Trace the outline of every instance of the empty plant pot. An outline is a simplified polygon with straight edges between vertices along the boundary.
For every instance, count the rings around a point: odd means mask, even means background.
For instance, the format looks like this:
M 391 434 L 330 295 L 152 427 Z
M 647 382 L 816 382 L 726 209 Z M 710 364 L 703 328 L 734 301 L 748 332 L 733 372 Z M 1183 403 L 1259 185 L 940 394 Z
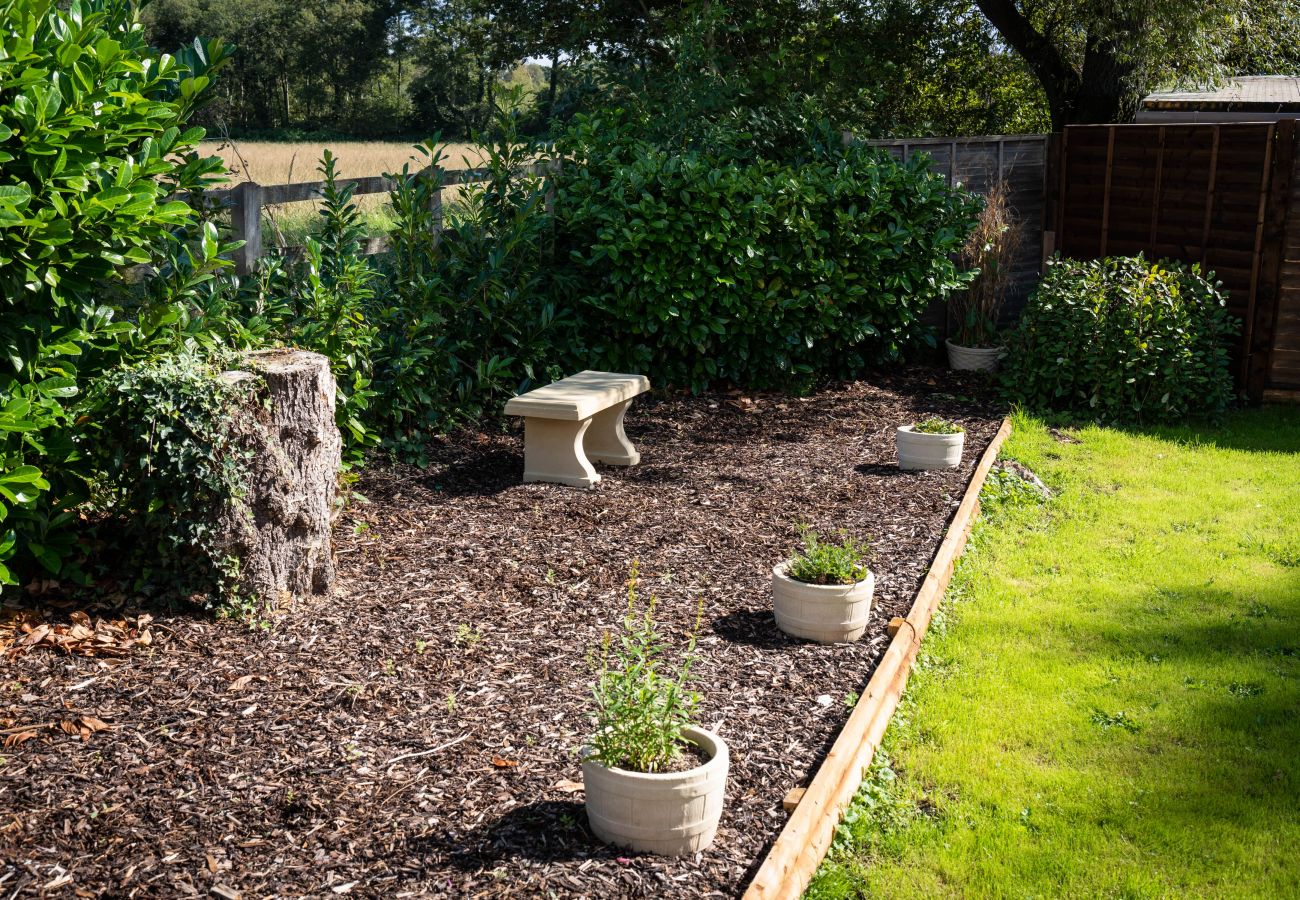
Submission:
M 593 759 L 585 759 L 582 764 L 588 819 L 593 832 L 602 841 L 634 850 L 669 856 L 689 855 L 706 849 L 714 839 L 722 811 L 729 764 L 729 750 L 720 737 L 702 728 L 688 727 L 682 731 L 684 738 L 694 744 L 709 758 L 706 763 L 682 772 L 644 773 L 606 766 Z
M 773 569 L 772 585 L 774 614 L 778 628 L 792 636 L 823 643 L 853 642 L 863 635 L 867 626 L 874 591 L 874 574 L 869 572 L 864 580 L 850 584 L 821 585 L 798 581 L 787 574 L 789 561 L 780 564 Z
M 961 346 L 947 339 L 945 343 L 951 369 L 959 371 L 995 371 L 1003 353 L 1003 348 L 980 348 Z
M 964 441 L 964 432 L 952 434 L 935 434 L 916 432 L 911 424 L 897 428 L 896 439 L 899 468 L 906 470 L 915 470 L 955 468 L 960 466 Z

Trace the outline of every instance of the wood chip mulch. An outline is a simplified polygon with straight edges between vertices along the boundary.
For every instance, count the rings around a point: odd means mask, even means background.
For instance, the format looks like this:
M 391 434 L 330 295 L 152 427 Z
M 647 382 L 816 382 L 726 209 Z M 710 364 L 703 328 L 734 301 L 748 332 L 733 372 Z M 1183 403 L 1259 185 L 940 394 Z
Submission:
M 789 789 L 807 784 L 885 648 L 889 617 L 905 614 L 979 457 L 998 426 L 998 410 L 973 383 L 933 370 L 909 370 L 800 397 L 725 393 L 641 398 L 630 410 L 627 429 L 644 460 L 632 469 L 602 468 L 604 479 L 594 490 L 523 484 L 520 434 L 456 434 L 432 448 L 430 468 L 374 467 L 356 486 L 368 501 L 348 508 L 335 531 L 340 580 L 334 597 L 300 604 L 265 628 L 153 608 L 144 641 L 139 609 L 71 618 L 47 604 L 51 636 L 0 657 L 0 896 L 404 897 L 449 896 L 701 897 L 739 895 L 787 818 L 780 801 Z M 596 844 L 585 824 L 577 753 L 589 726 L 590 655 L 622 620 L 629 567 L 639 559 L 642 595 L 658 597 L 658 617 L 675 643 L 685 640 L 702 599 L 697 686 L 703 694 L 701 721 L 728 740 L 733 754 L 726 809 L 715 845 L 697 858 L 674 860 L 628 854 Z M 857 645 L 821 646 L 786 638 L 772 624 L 769 570 L 795 547 L 800 522 L 870 540 L 877 583 L 871 628 Z M 894 464 L 893 427 L 934 413 L 955 418 L 969 430 L 962 469 L 953 473 L 901 473 Z M 89 645 L 112 633 L 119 619 L 122 653 L 76 654 L 70 634 Z

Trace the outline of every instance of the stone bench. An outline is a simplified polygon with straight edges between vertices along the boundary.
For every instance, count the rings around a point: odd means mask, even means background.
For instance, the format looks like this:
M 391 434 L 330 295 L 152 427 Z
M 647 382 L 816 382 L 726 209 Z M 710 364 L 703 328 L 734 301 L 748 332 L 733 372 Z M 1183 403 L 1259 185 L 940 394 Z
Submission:
M 626 411 L 633 399 L 650 388 L 649 380 L 642 376 L 588 370 L 513 398 L 506 403 L 505 414 L 525 419 L 525 482 L 543 481 L 584 487 L 593 485 L 601 479 L 590 461 L 627 466 L 638 464 L 641 456 L 625 435 L 623 424 Z

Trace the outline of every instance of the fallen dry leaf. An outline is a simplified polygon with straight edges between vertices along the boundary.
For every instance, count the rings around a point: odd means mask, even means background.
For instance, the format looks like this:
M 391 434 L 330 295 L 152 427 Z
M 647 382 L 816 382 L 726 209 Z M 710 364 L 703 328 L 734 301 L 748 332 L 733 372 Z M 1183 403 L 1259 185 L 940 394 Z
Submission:
M 584 783 L 566 779 L 562 779 L 553 786 L 557 790 L 571 793 L 584 790 Z
M 519 765 L 518 761 L 508 759 L 493 753 L 492 760 L 493 766 L 500 768 L 514 767 Z
M 237 678 L 230 683 L 229 690 L 232 692 L 240 691 L 246 687 L 253 680 L 254 676 L 250 674 L 246 674 Z

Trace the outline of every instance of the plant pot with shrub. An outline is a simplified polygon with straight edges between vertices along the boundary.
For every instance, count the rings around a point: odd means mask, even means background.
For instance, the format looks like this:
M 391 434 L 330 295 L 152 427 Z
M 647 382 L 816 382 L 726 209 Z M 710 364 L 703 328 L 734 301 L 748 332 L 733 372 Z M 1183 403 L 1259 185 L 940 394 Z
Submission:
M 959 425 L 946 419 L 931 417 L 918 423 L 899 427 L 896 433 L 896 442 L 899 468 L 906 470 L 945 469 L 958 467 L 961 462 L 964 440 L 964 429 Z
M 617 644 L 606 638 L 600 670 L 594 686 L 595 730 L 583 754 L 582 766 L 588 818 L 593 832 L 602 841 L 635 850 L 671 856 L 689 855 L 706 849 L 713 841 L 722 812 L 729 761 L 729 748 L 719 735 L 692 724 L 700 697 L 688 687 L 694 656 L 695 632 L 681 661 L 668 673 L 662 672 L 664 639 L 653 619 L 656 602 L 653 596 L 642 612 L 638 612 L 637 569 L 634 564 L 628 588 L 628 612 Z
M 866 548 L 848 538 L 837 544 L 825 542 L 816 532 L 805 528 L 802 534 L 804 546 L 795 556 L 774 567 L 772 580 L 773 608 L 777 625 L 784 632 L 793 636 L 822 643 L 852 642 L 858 639 L 865 633 L 873 597 L 874 575 L 865 564 Z
M 959 255 L 960 266 L 966 271 L 976 273 L 974 280 L 965 291 L 953 294 L 950 301 L 950 319 L 954 324 L 952 336 L 945 341 L 950 367 L 960 371 L 994 371 L 1004 353 L 998 331 L 999 318 L 1009 286 L 1016 256 L 1021 244 L 1021 233 L 1008 202 L 1008 190 L 1004 183 L 996 182 L 985 196 L 984 205 L 976 226 Z

